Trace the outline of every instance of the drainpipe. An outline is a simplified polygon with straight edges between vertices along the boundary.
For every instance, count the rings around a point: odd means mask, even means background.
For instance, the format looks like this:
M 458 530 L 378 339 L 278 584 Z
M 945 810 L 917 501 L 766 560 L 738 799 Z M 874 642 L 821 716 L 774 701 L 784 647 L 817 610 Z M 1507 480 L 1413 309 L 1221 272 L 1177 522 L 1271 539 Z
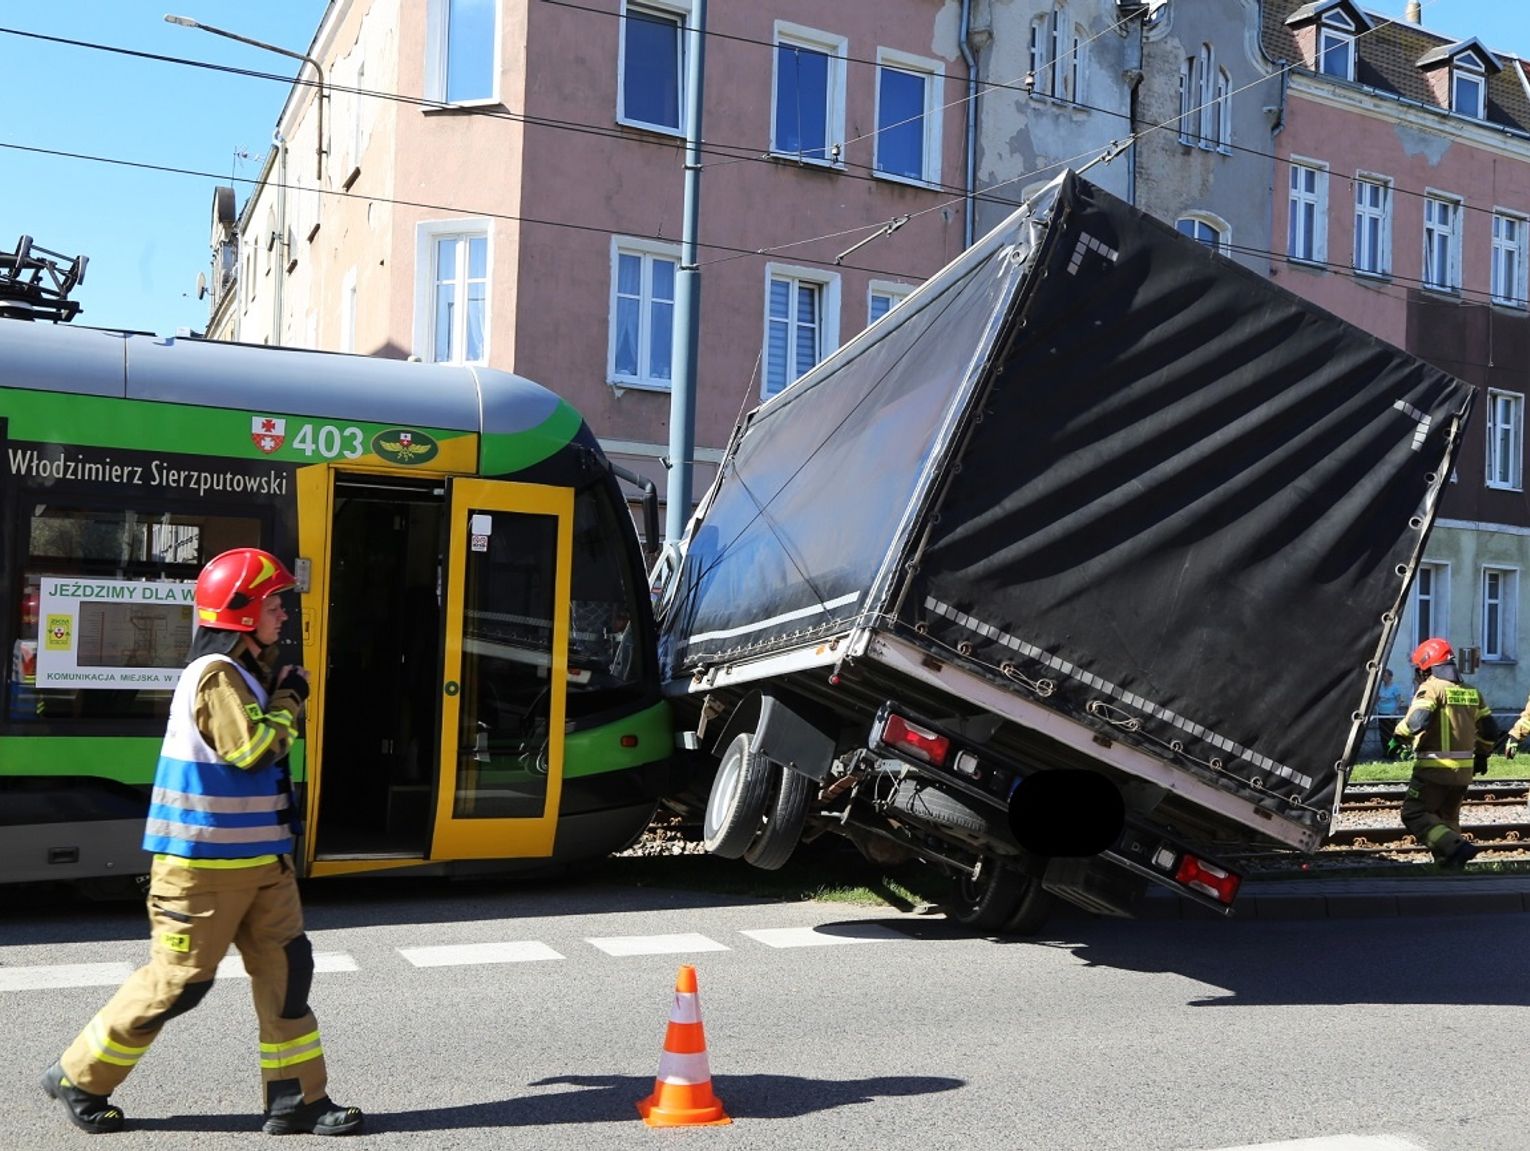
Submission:
M 1143 41 L 1145 25 L 1149 9 L 1145 6 L 1138 15 L 1134 39 L 1130 30 L 1126 33 L 1129 39 L 1124 74 L 1128 87 L 1128 136 L 1134 136 L 1137 131 L 1140 86 L 1144 75 L 1144 52 Z M 1137 189 L 1136 185 L 1138 148 L 1132 147 L 1127 159 L 1127 202 L 1137 206 Z
M 959 36 L 960 49 L 968 71 L 965 140 L 964 233 L 964 249 L 973 245 L 975 233 L 974 211 L 975 183 L 977 100 L 977 62 L 969 44 L 970 34 L 971 0 L 962 0 Z
M 289 255 L 286 244 L 287 227 L 286 223 L 287 143 L 283 134 L 278 130 L 273 135 L 273 142 L 278 149 L 277 220 L 277 234 L 270 248 L 277 260 L 276 267 L 272 269 L 273 281 L 273 314 L 271 342 L 274 347 L 282 345 L 283 287 Z

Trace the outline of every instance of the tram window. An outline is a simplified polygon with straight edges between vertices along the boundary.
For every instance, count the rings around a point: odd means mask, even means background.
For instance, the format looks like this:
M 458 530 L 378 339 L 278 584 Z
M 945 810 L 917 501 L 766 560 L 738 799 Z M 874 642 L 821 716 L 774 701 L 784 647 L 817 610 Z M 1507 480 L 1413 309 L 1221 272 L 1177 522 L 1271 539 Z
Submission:
M 12 722 L 29 723 L 86 720 L 163 719 L 188 650 L 193 627 L 189 590 L 206 560 L 231 547 L 260 545 L 260 520 L 247 517 L 60 506 L 38 503 L 30 508 L 12 659 L 7 678 L 7 716 Z
M 617 521 L 618 510 L 604 490 L 591 488 L 576 496 L 571 576 L 572 590 L 570 641 L 570 695 L 637 684 L 644 671 L 641 660 L 642 645 L 636 632 L 637 615 L 633 569 L 625 548 L 625 525 Z

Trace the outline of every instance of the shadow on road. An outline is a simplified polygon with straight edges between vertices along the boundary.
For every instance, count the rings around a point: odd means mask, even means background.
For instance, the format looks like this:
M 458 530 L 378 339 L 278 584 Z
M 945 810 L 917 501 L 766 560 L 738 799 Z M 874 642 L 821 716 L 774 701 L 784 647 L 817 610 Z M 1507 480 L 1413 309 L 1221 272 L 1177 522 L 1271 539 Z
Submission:
M 629 1076 L 561 1076 L 530 1083 L 528 1087 L 567 1087 L 573 1089 L 478 1104 L 368 1115 L 368 1130 L 430 1131 L 463 1128 L 537 1126 L 562 1123 L 639 1122 L 635 1103 L 653 1092 L 654 1079 Z M 918 1095 L 951 1090 L 964 1086 L 966 1080 L 929 1076 L 894 1076 L 838 1081 L 765 1074 L 724 1076 L 713 1084 L 729 1115 L 735 1119 L 788 1119 L 845 1106 L 869 1103 L 888 1097 Z
M 1187 996 L 1188 1007 L 1271 1005 L 1429 1004 L 1508 1006 L 1530 1006 L 1530 985 L 1523 976 L 1524 956 L 1530 949 L 1530 915 L 1490 914 L 1476 916 L 1412 917 L 1292 921 L 1146 922 L 1093 920 L 1070 925 L 1064 937 L 1051 930 L 1042 946 L 1068 950 L 1089 966 L 1155 974 L 1173 973 L 1206 985 Z

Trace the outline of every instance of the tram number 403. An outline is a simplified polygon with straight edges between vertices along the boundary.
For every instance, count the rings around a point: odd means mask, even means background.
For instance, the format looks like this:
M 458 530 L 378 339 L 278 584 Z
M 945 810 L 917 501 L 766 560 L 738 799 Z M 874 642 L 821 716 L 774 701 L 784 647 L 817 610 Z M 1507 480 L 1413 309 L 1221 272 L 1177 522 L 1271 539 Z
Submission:
M 361 428 L 353 426 L 315 425 L 306 422 L 297 431 L 291 442 L 291 448 L 307 456 L 318 455 L 323 458 L 330 459 L 341 457 L 349 459 L 359 458 L 365 451 L 365 437 Z

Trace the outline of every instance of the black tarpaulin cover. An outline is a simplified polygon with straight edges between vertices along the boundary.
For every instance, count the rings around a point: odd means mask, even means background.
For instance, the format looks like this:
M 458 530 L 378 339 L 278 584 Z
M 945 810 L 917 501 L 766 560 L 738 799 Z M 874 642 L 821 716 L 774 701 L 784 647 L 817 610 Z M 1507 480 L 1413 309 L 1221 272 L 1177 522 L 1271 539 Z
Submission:
M 882 613 L 897 609 L 897 630 L 1010 687 L 1099 731 L 1310 817 L 1331 804 L 1336 761 L 1350 753 L 1373 676 L 1366 665 L 1385 649 L 1472 397 L 1470 387 L 1313 306 L 1069 173 L 1029 221 L 1018 216 L 1000 227 L 1006 243 L 969 254 L 910 300 L 918 309 L 760 411 L 743 431 L 695 525 L 662 635 L 670 675 L 861 622 L 890 627 Z

